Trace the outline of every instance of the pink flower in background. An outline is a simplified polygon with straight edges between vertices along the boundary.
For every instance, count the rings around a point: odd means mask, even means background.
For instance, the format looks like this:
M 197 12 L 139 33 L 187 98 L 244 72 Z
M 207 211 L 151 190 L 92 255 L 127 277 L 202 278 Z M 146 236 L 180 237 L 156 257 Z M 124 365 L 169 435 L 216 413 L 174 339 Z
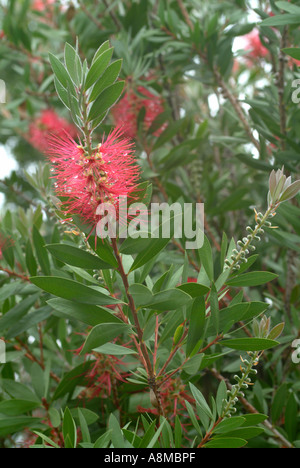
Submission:
M 13 238 L 12 240 L 9 236 L 8 238 L 6 237 L 0 232 L 0 261 L 3 257 L 3 252 L 6 248 L 11 247 L 14 243 Z
M 300 60 L 294 59 L 296 58 L 289 57 L 289 59 L 288 64 L 290 68 L 293 68 L 295 66 L 300 67 Z
M 120 129 L 116 128 L 98 146 L 90 155 L 67 134 L 62 137 L 53 137 L 48 139 L 48 153 L 53 166 L 56 183 L 56 192 L 58 196 L 63 196 L 68 198 L 64 204 L 65 212 L 71 215 L 78 214 L 87 222 L 95 226 L 100 219 L 96 212 L 98 206 L 103 203 L 109 203 L 114 206 L 117 214 L 119 197 L 124 196 L 129 197 L 136 188 L 139 177 L 139 166 L 135 163 L 133 151 L 133 143 L 125 137 Z
M 252 32 L 245 36 L 246 44 L 245 43 L 245 48 L 248 52 L 247 56 L 253 59 L 264 58 L 269 54 L 268 50 L 261 42 L 258 30 L 253 30 Z
M 56 0 L 34 0 L 32 5 L 32 9 L 38 11 L 42 11 L 46 10 L 50 6 L 55 3 Z
M 31 144 L 40 151 L 44 152 L 48 149 L 48 145 L 47 138 L 49 134 L 57 136 L 62 136 L 67 132 L 72 138 L 76 138 L 77 134 L 77 131 L 75 126 L 63 118 L 59 117 L 53 109 L 47 109 L 42 111 L 40 115 L 32 121 L 29 127 L 29 134 L 28 139 Z
M 144 129 L 148 130 L 153 122 L 164 110 L 162 98 L 153 94 L 147 89 L 142 86 L 137 87 L 138 96 L 131 88 L 123 97 L 112 109 L 112 116 L 116 125 L 122 125 L 124 132 L 128 137 L 133 139 L 136 138 L 138 130 L 138 116 L 140 111 L 145 107 Z M 166 124 L 165 124 L 154 133 L 155 136 L 159 136 L 166 127 Z M 145 96 L 143 98 L 139 95 Z

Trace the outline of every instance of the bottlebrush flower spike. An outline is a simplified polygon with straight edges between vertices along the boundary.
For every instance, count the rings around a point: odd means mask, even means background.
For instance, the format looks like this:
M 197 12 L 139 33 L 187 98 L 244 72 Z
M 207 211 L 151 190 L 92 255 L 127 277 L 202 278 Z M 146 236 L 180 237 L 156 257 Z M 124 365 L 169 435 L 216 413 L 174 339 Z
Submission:
M 260 39 L 258 30 L 253 30 L 253 31 L 245 36 L 246 41 L 246 45 L 245 47 L 247 51 L 248 49 L 248 56 L 253 59 L 259 58 L 263 58 L 267 56 L 269 52 L 267 48 L 263 46 Z
M 67 197 L 64 207 L 65 214 L 72 215 L 77 214 L 81 216 L 85 222 L 95 227 L 100 218 L 97 214 L 97 207 L 103 203 L 112 203 L 118 215 L 118 204 L 120 196 L 129 197 L 136 189 L 140 173 L 139 167 L 135 162 L 133 150 L 133 143 L 125 137 L 120 129 L 116 128 L 89 154 L 82 146 L 77 144 L 69 134 L 62 137 L 49 137 L 48 142 L 48 152 L 53 168 L 54 178 L 56 179 L 55 188 L 57 196 Z
M 34 0 L 32 7 L 32 9 L 37 11 L 41 11 L 41 12 L 45 10 L 54 4 L 56 0 Z
M 5 237 L 0 231 L 0 261 L 3 257 L 3 252 L 6 248 L 11 247 L 14 243 L 13 239 Z
M 37 149 L 42 152 L 47 151 L 48 147 L 48 135 L 50 134 L 58 136 L 63 136 L 66 132 L 75 138 L 77 134 L 77 131 L 74 125 L 73 125 L 63 118 L 59 117 L 54 110 L 50 109 L 44 109 L 41 113 L 29 126 L 29 142 Z
M 138 116 L 140 111 L 145 107 L 144 128 L 147 131 L 150 127 L 155 119 L 164 111 L 163 101 L 160 97 L 153 94 L 147 89 L 140 85 L 137 89 L 139 95 L 135 94 L 132 89 L 128 90 L 122 99 L 113 107 L 111 112 L 115 123 L 117 126 L 122 125 L 124 129 L 124 133 L 130 138 L 136 138 L 138 130 Z M 166 123 L 153 134 L 158 137 L 166 127 Z M 142 94 L 145 98 L 141 97 Z

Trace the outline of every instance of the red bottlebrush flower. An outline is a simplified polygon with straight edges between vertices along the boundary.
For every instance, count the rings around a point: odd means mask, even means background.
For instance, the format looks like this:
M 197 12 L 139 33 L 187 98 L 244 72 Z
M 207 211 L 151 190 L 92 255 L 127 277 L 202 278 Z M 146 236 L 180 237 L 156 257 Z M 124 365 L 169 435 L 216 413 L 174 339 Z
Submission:
M 80 394 L 80 398 L 92 399 L 100 396 L 102 400 L 110 397 L 113 393 L 116 397 L 117 388 L 119 383 L 123 383 L 130 374 L 127 370 L 122 357 L 121 359 L 116 356 L 110 355 L 105 355 L 95 352 L 90 355 L 89 353 L 86 357 L 93 357 L 93 367 L 86 373 L 85 377 L 87 382 L 84 390 Z
M 131 193 L 136 189 L 139 176 L 139 167 L 135 162 L 133 152 L 133 144 L 129 139 L 124 137 L 122 131 L 116 128 L 89 155 L 83 147 L 79 145 L 68 135 L 48 139 L 48 154 L 53 165 L 54 177 L 56 181 L 55 187 L 57 195 L 67 197 L 67 201 L 63 203 L 65 214 L 73 215 L 77 214 L 81 216 L 85 222 L 95 227 L 100 218 L 97 212 L 98 206 L 103 203 L 112 204 L 118 216 L 119 197 L 130 197 Z
M 245 47 L 248 52 L 247 56 L 252 59 L 265 58 L 268 54 L 269 52 L 267 48 L 262 44 L 259 36 L 259 32 L 257 30 L 253 30 L 253 31 L 245 36 L 246 43 Z
M 132 139 L 136 138 L 138 129 L 137 123 L 138 115 L 142 108 L 145 108 L 144 126 L 145 130 L 148 130 L 155 119 L 159 115 L 164 111 L 163 102 L 162 98 L 153 94 L 147 89 L 141 86 L 136 89 L 140 95 L 135 94 L 131 88 L 118 103 L 112 108 L 112 114 L 114 121 L 118 126 L 122 126 L 125 134 Z M 153 134 L 158 137 L 166 127 L 166 123 Z M 144 98 L 140 96 L 141 94 Z
M 13 239 L 9 238 L 6 238 L 1 232 L 0 235 L 0 261 L 3 257 L 3 251 L 7 248 L 13 245 L 14 243 Z
M 196 403 L 195 402 L 194 398 L 187 392 L 185 386 L 179 378 L 175 377 L 176 378 L 171 378 L 164 384 L 160 390 L 160 397 L 162 406 L 165 414 L 171 421 L 175 419 L 176 415 L 184 416 L 187 412 L 186 405 L 186 401 L 192 404 Z M 144 408 L 138 405 L 138 410 L 141 412 L 145 412 L 154 414 L 158 414 L 158 410 L 155 408 Z
M 288 64 L 290 68 L 293 68 L 295 66 L 300 67 L 300 60 L 290 57 L 289 58 Z
M 49 6 L 50 6 L 55 3 L 56 0 L 34 0 L 32 5 L 32 9 L 38 11 L 43 11 L 49 8 Z
M 49 134 L 57 136 L 63 136 L 66 132 L 74 138 L 76 137 L 77 133 L 76 127 L 72 124 L 63 118 L 59 117 L 53 109 L 47 109 L 42 111 L 40 115 L 30 124 L 29 129 L 29 137 L 28 139 L 31 144 L 40 151 L 42 152 L 46 151 L 48 147 L 48 143 L 47 138 Z
M 193 282 L 197 283 L 197 278 L 195 278 L 189 277 L 187 281 L 188 282 Z

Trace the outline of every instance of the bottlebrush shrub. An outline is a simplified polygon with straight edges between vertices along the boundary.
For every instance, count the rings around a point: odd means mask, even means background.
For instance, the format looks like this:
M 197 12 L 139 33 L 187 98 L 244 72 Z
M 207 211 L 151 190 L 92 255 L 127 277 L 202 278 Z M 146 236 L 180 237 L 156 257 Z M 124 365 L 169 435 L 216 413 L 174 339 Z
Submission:
M 79 6 L 59 8 L 58 2 L 44 2 L 51 14 L 46 23 L 29 2 L 9 2 L 3 24 L 1 75 L 7 84 L 7 105 L 3 103 L 0 136 L 22 167 L 0 182 L 6 200 L 1 212 L 0 253 L 0 443 L 2 447 L 73 448 L 269 448 L 300 446 L 298 341 L 300 325 L 299 246 L 299 111 L 290 94 L 298 71 L 289 66 L 287 56 L 297 60 L 299 2 L 273 4 L 273 16 L 256 8 L 258 19 L 255 30 L 250 10 L 239 2 L 206 2 L 205 8 L 195 11 L 197 2 L 177 1 L 124 1 L 105 7 L 105 2 L 78 2 Z M 244 51 L 232 44 L 253 31 L 258 31 L 269 52 L 243 65 Z M 28 145 L 28 137 L 44 153 L 44 160 L 37 162 Z M 128 78 L 136 90 L 134 110 L 129 104 Z M 199 231 L 197 208 L 204 202 L 203 222 Z M 150 75 L 153 95 L 143 91 L 150 85 L 143 78 Z M 39 116 L 28 134 L 31 120 L 28 114 Z M 188 248 L 193 234 L 199 242 Z M 234 59 L 242 65 L 233 70 Z M 33 163 L 26 170 L 23 160 Z M 161 213 L 153 211 L 158 202 Z M 135 129 L 129 136 L 126 127 Z M 231 24 L 239 16 L 240 24 Z

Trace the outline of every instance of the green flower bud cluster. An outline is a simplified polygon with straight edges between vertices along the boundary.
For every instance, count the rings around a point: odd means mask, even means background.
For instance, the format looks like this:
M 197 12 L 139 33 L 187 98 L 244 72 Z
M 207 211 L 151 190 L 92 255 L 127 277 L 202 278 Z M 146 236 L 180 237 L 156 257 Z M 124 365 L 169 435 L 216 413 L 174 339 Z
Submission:
M 240 368 L 242 373 L 241 376 L 237 375 L 233 376 L 237 383 L 232 386 L 230 390 L 227 391 L 227 399 L 223 403 L 223 408 L 222 418 L 230 417 L 236 413 L 235 405 L 239 398 L 243 398 L 245 396 L 243 390 L 247 389 L 251 383 L 251 379 L 250 375 L 256 375 L 257 373 L 256 369 L 252 368 L 258 364 L 259 360 L 259 352 L 258 351 L 254 352 L 248 352 L 249 359 L 245 359 L 241 358 L 242 364 Z
M 269 181 L 268 204 L 268 209 L 265 214 L 255 212 L 256 225 L 255 225 L 254 229 L 247 225 L 246 231 L 249 232 L 247 236 L 237 242 L 237 246 L 239 250 L 237 248 L 233 250 L 231 256 L 225 260 L 225 264 L 224 268 L 232 271 L 239 270 L 241 263 L 246 263 L 248 254 L 256 249 L 252 244 L 255 241 L 260 241 L 264 231 L 263 226 L 268 227 L 272 225 L 270 221 L 276 214 L 276 210 L 280 204 L 296 196 L 300 190 L 300 180 L 293 183 L 291 181 L 291 177 L 286 177 L 283 172 L 283 169 L 276 172 L 273 170 L 270 175 Z
M 247 256 L 251 252 L 255 252 L 256 248 L 252 243 L 252 242 L 261 240 L 261 236 L 264 234 L 264 230 L 261 226 L 271 227 L 271 222 L 267 220 L 275 215 L 268 210 L 264 215 L 261 213 L 256 213 L 255 216 L 257 223 L 254 228 L 247 226 L 246 230 L 248 233 L 247 237 L 245 237 L 237 242 L 238 249 L 233 249 L 230 259 L 225 259 L 225 269 L 236 270 L 240 270 L 240 263 L 247 263 Z

